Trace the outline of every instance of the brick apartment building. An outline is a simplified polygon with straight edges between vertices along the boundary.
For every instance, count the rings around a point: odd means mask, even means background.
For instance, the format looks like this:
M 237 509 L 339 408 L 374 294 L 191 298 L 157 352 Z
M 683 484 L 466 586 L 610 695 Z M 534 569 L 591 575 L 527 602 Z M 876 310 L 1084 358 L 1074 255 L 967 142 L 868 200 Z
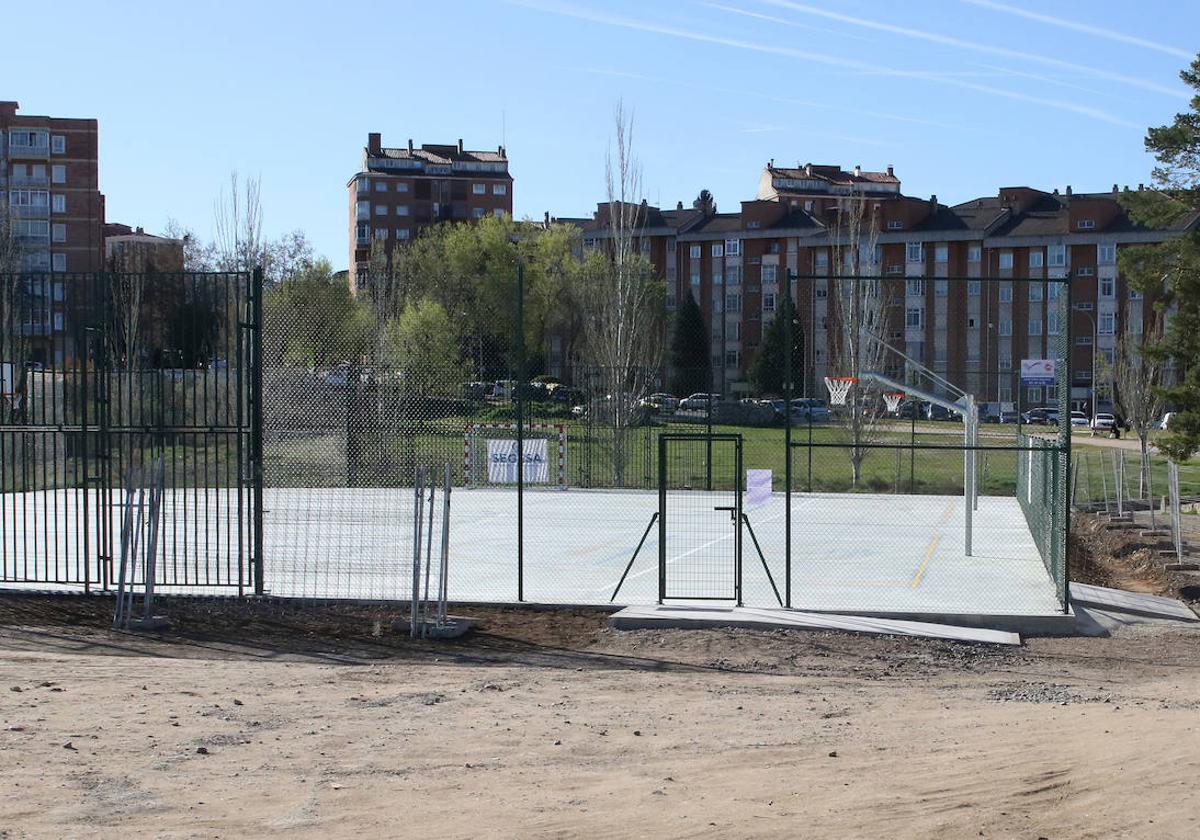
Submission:
M 383 147 L 380 133 L 370 133 L 364 150 L 361 169 L 347 184 L 349 200 L 350 284 L 356 290 L 363 280 L 373 243 L 379 243 L 388 259 L 395 245 L 413 238 L 423 229 L 443 221 L 465 221 L 489 215 L 512 214 L 512 178 L 509 172 L 506 150 L 502 146 L 493 151 L 466 150 L 461 139 L 454 145 L 424 144 L 416 148 L 410 139 L 406 147 L 395 148 Z
M 146 233 L 142 227 L 133 227 L 123 224 L 106 222 L 103 227 L 105 262 L 106 270 L 132 272 L 183 272 L 185 262 L 184 241 Z
M 980 399 L 982 410 L 993 413 L 1016 402 L 1029 408 L 1056 400 L 1052 389 L 1029 387 L 1018 393 L 1020 359 L 1054 357 L 1054 342 L 1060 330 L 1056 299 L 1063 287 L 1048 280 L 1072 276 L 1072 406 L 1093 411 L 1092 382 L 1101 357 L 1111 358 L 1121 330 L 1141 331 L 1152 315 L 1151 304 L 1126 286 L 1118 274 L 1116 256 L 1120 247 L 1162 240 L 1200 223 L 1200 214 L 1184 221 L 1177 230 L 1151 230 L 1134 224 L 1119 206 L 1117 186 L 1105 193 L 1044 192 L 1027 187 L 1002 188 L 997 194 L 952 206 L 904 194 L 891 166 L 879 173 L 831 166 L 775 167 L 773 160 L 763 169 L 756 198 L 741 203 L 739 212 L 718 213 L 712 205 L 666 211 L 644 205 L 640 247 L 667 285 L 667 305 L 673 309 L 685 293 L 694 295 L 709 325 L 715 388 L 731 397 L 751 392 L 747 372 L 781 295 L 786 270 L 800 277 L 792 290 L 805 341 L 803 388 L 808 395 L 825 397 L 822 377 L 842 373 L 831 366 L 831 342 L 836 340 L 829 299 L 834 293 L 835 260 L 853 253 L 839 241 L 839 207 L 860 201 L 866 222 L 857 246 L 859 275 L 883 275 L 883 293 L 889 302 L 886 342 Z M 605 204 L 589 219 L 559 219 L 580 227 L 584 250 L 601 246 L 607 236 Z M 562 370 L 566 362 L 550 348 L 549 367 Z
M 15 239 L 21 261 L 7 269 L 30 272 L 87 272 L 100 270 L 104 263 L 103 219 L 105 203 L 98 186 L 98 125 L 95 119 L 60 118 L 19 114 L 17 101 L 0 101 L 0 202 Z M 62 281 L 48 277 L 39 282 L 27 282 L 30 300 L 18 331 L 27 339 L 27 362 L 38 364 L 60 364 L 73 353 L 71 304 Z

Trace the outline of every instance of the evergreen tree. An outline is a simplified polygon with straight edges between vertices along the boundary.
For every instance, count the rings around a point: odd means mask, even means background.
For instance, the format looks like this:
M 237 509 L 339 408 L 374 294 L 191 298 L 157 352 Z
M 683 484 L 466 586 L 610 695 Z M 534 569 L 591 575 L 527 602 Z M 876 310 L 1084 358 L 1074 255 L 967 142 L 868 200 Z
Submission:
M 672 333 L 669 357 L 670 373 L 670 386 L 673 393 L 682 397 L 693 393 L 710 391 L 712 378 L 708 331 L 698 304 L 689 290 L 677 309 Z
M 1200 210 L 1200 57 L 1179 75 L 1194 92 L 1188 112 L 1177 114 L 1171 124 L 1148 129 L 1144 147 L 1154 155 L 1158 163 L 1152 172 L 1155 189 L 1125 193 L 1124 201 L 1134 220 L 1152 227 L 1178 230 L 1181 234 L 1159 244 L 1122 249 L 1120 260 L 1121 272 L 1133 287 L 1150 294 L 1161 294 L 1157 304 L 1169 315 L 1163 341 L 1147 351 L 1164 360 L 1175 360 L 1178 376 L 1162 392 L 1169 406 L 1177 411 L 1168 434 L 1155 445 L 1175 460 L 1185 460 L 1200 450 L 1200 252 L 1200 229 L 1196 215 Z
M 751 382 L 758 394 L 782 395 L 784 391 L 784 380 L 786 360 L 786 346 L 785 325 L 791 320 L 793 394 L 802 392 L 803 366 L 803 332 L 793 303 L 787 296 L 780 296 L 775 314 L 765 331 L 750 372 Z

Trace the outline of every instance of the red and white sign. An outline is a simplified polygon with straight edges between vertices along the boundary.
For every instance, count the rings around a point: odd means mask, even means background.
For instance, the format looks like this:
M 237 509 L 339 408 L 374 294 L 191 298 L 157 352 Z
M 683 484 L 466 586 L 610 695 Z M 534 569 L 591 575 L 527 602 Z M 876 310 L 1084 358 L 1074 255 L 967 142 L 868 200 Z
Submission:
M 1022 385 L 1055 385 L 1057 381 L 1056 372 L 1056 361 L 1052 359 L 1021 359 L 1021 366 L 1020 377 Z

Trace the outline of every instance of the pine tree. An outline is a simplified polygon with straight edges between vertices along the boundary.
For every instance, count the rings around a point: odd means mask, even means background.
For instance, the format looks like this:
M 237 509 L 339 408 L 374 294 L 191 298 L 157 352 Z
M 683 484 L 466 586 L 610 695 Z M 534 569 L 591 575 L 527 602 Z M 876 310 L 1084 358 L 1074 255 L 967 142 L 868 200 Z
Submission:
M 693 393 L 710 391 L 712 379 L 708 332 L 699 305 L 689 290 L 677 309 L 673 326 L 669 356 L 670 372 L 670 386 L 673 393 L 682 397 Z
M 791 320 L 793 393 L 803 392 L 800 386 L 803 375 L 803 333 L 798 320 L 793 302 L 786 295 L 779 298 L 775 314 L 765 331 L 750 372 L 751 381 L 758 394 L 782 395 L 784 391 L 784 381 L 786 361 L 786 343 L 785 326 Z
M 1175 360 L 1179 376 L 1162 390 L 1169 407 L 1177 411 L 1167 435 L 1155 442 L 1157 447 L 1175 460 L 1185 460 L 1200 450 L 1200 266 L 1200 225 L 1196 222 L 1200 207 L 1200 57 L 1179 75 L 1196 94 L 1190 100 L 1190 111 L 1176 115 L 1171 124 L 1148 129 L 1144 147 L 1154 155 L 1158 163 L 1152 172 L 1155 189 L 1125 193 L 1124 201 L 1133 219 L 1148 226 L 1178 230 L 1181 234 L 1159 244 L 1122 249 L 1120 260 L 1121 271 L 1130 284 L 1144 293 L 1161 294 L 1157 305 L 1170 315 L 1162 342 L 1147 351 L 1163 360 Z

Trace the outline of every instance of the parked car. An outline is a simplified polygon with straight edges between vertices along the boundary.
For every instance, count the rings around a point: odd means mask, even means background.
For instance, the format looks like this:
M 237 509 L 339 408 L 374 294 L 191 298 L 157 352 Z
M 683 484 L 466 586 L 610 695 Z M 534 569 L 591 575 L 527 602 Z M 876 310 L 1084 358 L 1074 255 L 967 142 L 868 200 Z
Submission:
M 1055 425 L 1058 421 L 1058 411 L 1054 409 L 1043 407 L 1028 410 L 1021 415 L 1022 423 L 1029 425 Z
M 792 418 L 805 422 L 821 423 L 829 421 L 829 409 L 824 401 L 816 398 L 797 398 L 792 400 Z
M 707 411 L 710 403 L 710 397 L 712 405 L 720 402 L 721 398 L 718 394 L 711 394 L 697 392 L 690 395 L 679 402 L 678 409 L 688 411 Z
M 478 381 L 463 383 L 463 399 L 469 401 L 482 401 L 493 395 L 494 387 L 493 383 Z
M 676 410 L 679 406 L 680 400 L 673 395 L 668 393 L 652 393 L 640 401 L 640 404 L 660 413 L 670 413 Z
M 1119 427 L 1115 415 L 1108 413 L 1097 413 L 1092 419 L 1090 426 L 1093 435 L 1098 432 L 1119 435 Z M 1075 425 L 1074 420 L 1074 415 L 1078 412 L 1072 412 L 1072 425 Z
M 933 421 L 937 421 L 961 419 L 962 415 L 956 412 L 952 412 L 943 406 L 931 403 L 928 403 L 925 413 L 925 419 Z
M 1072 427 L 1087 427 L 1089 423 L 1087 416 L 1083 411 L 1071 411 L 1069 420 Z M 1096 415 L 1099 416 L 1107 416 L 1111 417 L 1113 415 Z
M 550 400 L 554 402 L 575 405 L 581 403 L 584 398 L 583 392 L 577 388 L 560 384 L 551 389 L 549 395 Z
M 1177 412 L 1171 411 L 1165 413 L 1160 421 L 1159 428 L 1164 431 L 1169 429 L 1170 425 L 1174 418 Z

